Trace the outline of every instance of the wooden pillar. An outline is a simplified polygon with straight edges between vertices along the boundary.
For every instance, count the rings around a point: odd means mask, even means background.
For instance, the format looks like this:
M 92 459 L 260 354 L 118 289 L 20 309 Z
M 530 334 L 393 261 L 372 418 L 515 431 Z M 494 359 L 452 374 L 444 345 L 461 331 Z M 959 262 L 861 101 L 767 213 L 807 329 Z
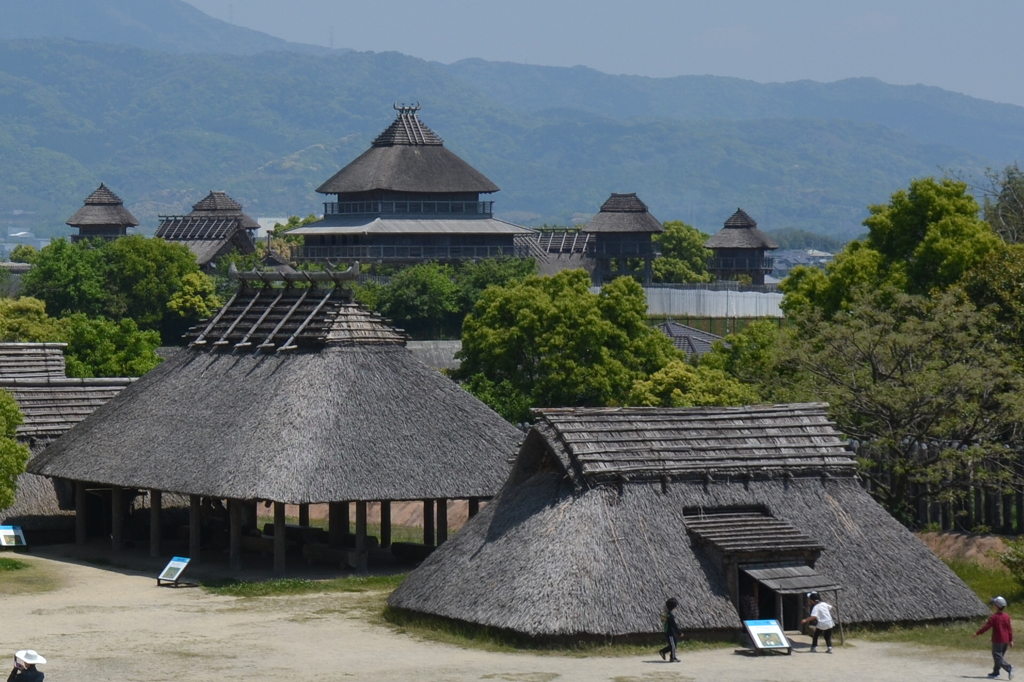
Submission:
M 86 510 L 87 504 L 87 494 L 85 482 L 79 481 L 75 481 L 75 502 L 76 512 L 75 523 L 76 545 L 85 545 L 87 541 L 87 514 Z
M 472 518 L 479 513 L 480 499 L 475 497 L 468 499 L 468 517 Z
M 435 542 L 434 519 L 434 501 L 431 499 L 425 499 L 423 502 L 423 544 L 429 546 L 434 546 Z
M 1016 528 L 1015 533 L 1019 535 L 1024 533 L 1024 491 L 1017 491 L 1015 494 L 1015 506 Z
M 228 499 L 229 523 L 229 566 L 230 570 L 237 571 L 241 569 L 241 543 L 242 527 L 243 501 L 235 499 Z
M 391 501 L 380 501 L 380 547 L 384 549 L 390 548 L 392 543 L 391 534 Z
M 367 503 L 364 501 L 358 501 L 356 504 L 356 539 L 355 548 L 358 553 L 364 553 L 367 548 Z
M 309 514 L 309 504 L 299 504 L 299 525 L 302 526 L 307 527 L 310 525 Z
M 189 556 L 193 564 L 198 564 L 201 559 L 200 554 L 201 550 L 200 543 L 200 496 L 196 495 L 190 495 L 189 520 Z
M 161 522 L 162 500 L 162 491 L 158 490 L 150 490 L 150 557 L 159 557 L 161 552 Z
M 781 629 L 785 632 L 785 625 L 783 609 L 783 599 L 782 594 L 776 593 L 776 616 L 779 623 Z
M 328 525 L 328 538 L 329 546 L 335 548 L 339 548 L 343 547 L 344 541 L 344 537 L 347 532 L 347 513 L 343 513 L 343 508 L 347 509 L 347 503 L 341 502 L 329 502 Z
M 124 548 L 124 491 L 121 487 L 115 486 L 111 488 L 111 545 L 113 550 L 118 551 Z
M 287 535 L 285 520 L 285 504 L 281 502 L 274 502 L 274 531 L 273 546 L 274 550 L 273 569 L 274 577 L 281 578 L 285 577 L 286 565 Z
M 436 515 L 437 519 L 436 533 L 438 546 L 447 540 L 448 534 L 447 499 L 441 498 L 436 501 L 437 509 Z

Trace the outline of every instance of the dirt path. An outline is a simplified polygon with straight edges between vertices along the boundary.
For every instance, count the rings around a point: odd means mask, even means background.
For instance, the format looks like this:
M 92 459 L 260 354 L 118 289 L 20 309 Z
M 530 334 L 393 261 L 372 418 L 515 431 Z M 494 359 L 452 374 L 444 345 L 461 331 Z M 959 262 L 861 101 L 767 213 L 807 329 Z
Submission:
M 52 661 L 43 670 L 53 682 L 212 680 L 220 682 L 282 679 L 406 681 L 506 680 L 510 682 L 560 682 L 603 680 L 615 682 L 750 681 L 947 680 L 984 678 L 991 660 L 982 652 L 948 652 L 861 641 L 830 656 L 798 652 L 788 657 L 747 658 L 726 649 L 684 654 L 682 664 L 663 664 L 657 656 L 616 658 L 578 658 L 520 653 L 490 653 L 417 640 L 382 625 L 368 624 L 379 601 L 359 593 L 254 599 L 213 596 L 198 589 L 157 589 L 152 577 L 31 556 L 27 560 L 60 577 L 62 587 L 42 594 L 0 595 L 0 659 L 21 647 L 35 648 Z

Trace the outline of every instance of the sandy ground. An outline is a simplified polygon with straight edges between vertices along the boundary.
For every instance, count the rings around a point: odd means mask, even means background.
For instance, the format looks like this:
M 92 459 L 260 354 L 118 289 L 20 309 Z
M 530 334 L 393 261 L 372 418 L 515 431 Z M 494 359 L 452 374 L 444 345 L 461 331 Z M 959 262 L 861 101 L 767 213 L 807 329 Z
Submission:
M 50 660 L 43 669 L 49 680 L 68 682 L 111 680 L 156 682 L 166 680 L 266 680 L 270 679 L 416 681 L 506 680 L 512 682 L 592 681 L 633 682 L 731 681 L 936 680 L 983 679 L 991 659 L 982 652 L 957 652 L 857 641 L 831 655 L 808 653 L 806 639 L 792 656 L 748 657 L 723 649 L 684 654 L 682 664 L 664 664 L 656 655 L 618 658 L 580 658 L 522 653 L 493 653 L 422 641 L 374 622 L 379 600 L 361 593 L 250 599 L 215 596 L 198 589 L 157 588 L 152 576 L 34 555 L 24 558 L 58 577 L 60 588 L 39 594 L 0 595 L 0 651 L 34 647 Z

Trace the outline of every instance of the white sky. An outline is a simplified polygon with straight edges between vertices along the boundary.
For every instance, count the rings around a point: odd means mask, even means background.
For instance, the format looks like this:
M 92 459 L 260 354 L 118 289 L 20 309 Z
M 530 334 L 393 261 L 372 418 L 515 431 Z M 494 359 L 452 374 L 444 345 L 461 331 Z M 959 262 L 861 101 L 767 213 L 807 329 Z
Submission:
M 212 16 L 292 41 L 330 45 L 358 50 L 391 51 L 447 63 L 470 57 L 556 66 L 584 65 L 609 73 L 637 74 L 656 77 L 695 74 L 731 76 L 765 82 L 800 80 L 832 81 L 850 77 L 873 76 L 894 84 L 924 83 L 986 99 L 1024 105 L 1024 58 L 1021 54 L 1024 3 L 1019 0 L 631 0 L 507 0 L 501 2 L 474 0 L 186 0 Z

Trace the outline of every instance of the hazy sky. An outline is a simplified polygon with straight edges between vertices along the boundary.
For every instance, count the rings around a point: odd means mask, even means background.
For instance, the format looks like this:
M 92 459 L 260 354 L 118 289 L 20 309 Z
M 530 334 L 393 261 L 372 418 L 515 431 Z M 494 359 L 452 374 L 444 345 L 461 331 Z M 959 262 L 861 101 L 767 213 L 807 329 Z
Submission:
M 474 0 L 187 0 L 210 15 L 289 40 L 327 45 L 357 50 L 394 51 L 447 63 L 470 57 L 558 66 L 586 65 L 605 72 L 656 76 L 707 74 L 739 77 L 763 82 L 805 79 L 829 81 L 858 76 L 873 76 L 895 84 L 925 83 L 987 99 L 1024 105 L 1024 59 L 1020 48 L 1024 18 L 1024 3 L 1017 0 L 868 0 L 839 2 L 798 0 L 508 0 L 501 2 Z

